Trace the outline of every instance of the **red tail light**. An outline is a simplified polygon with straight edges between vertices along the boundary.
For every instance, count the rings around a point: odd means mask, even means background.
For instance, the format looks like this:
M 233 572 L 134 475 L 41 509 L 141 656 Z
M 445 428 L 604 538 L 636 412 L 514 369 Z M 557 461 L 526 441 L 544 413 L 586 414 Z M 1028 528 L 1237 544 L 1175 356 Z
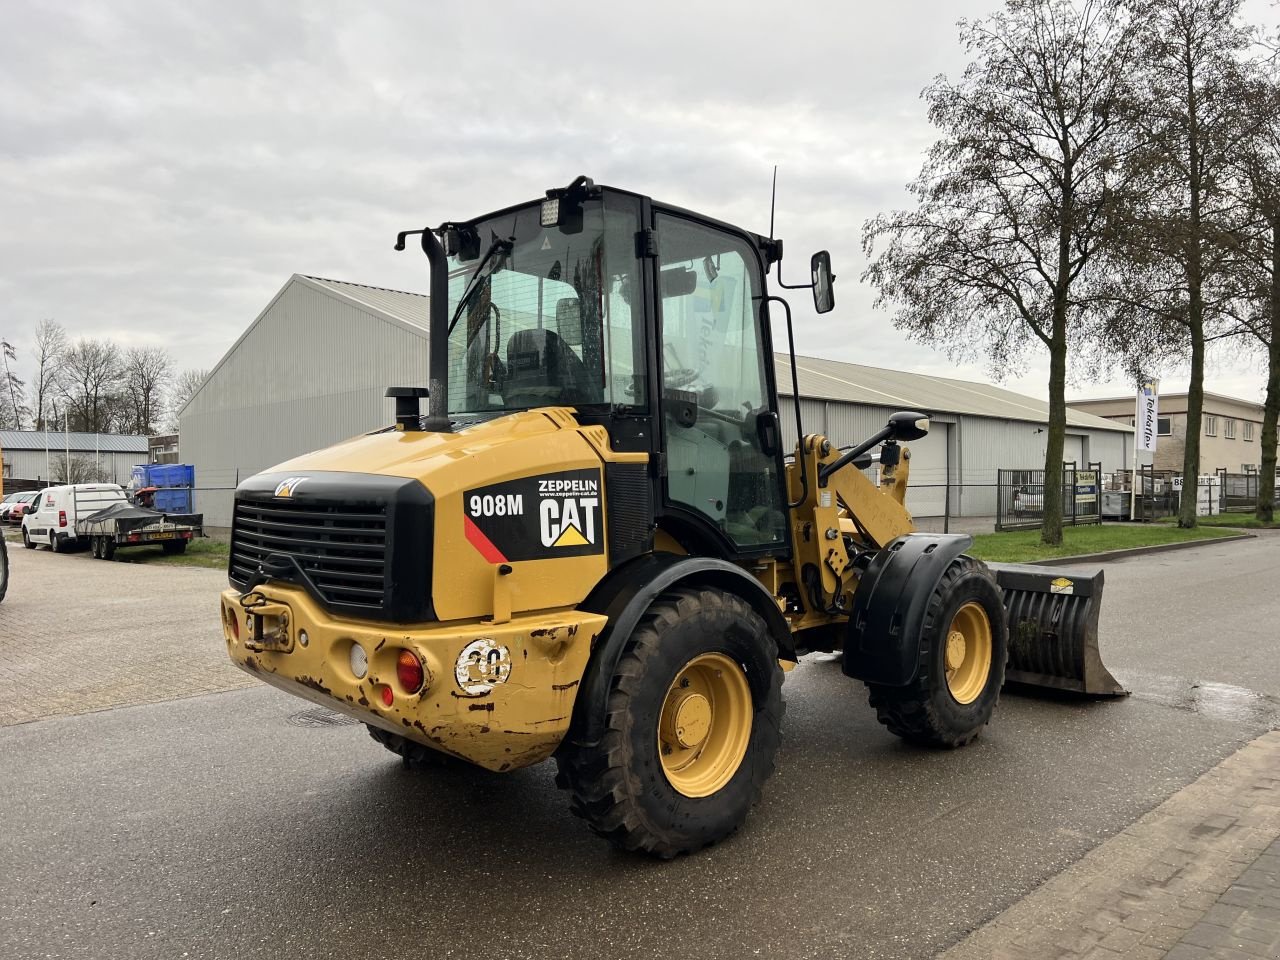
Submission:
M 394 694 L 390 686 L 383 686 L 381 693 L 382 701 L 386 707 L 392 707 L 394 700 Z
M 397 676 L 402 687 L 410 694 L 417 693 L 422 687 L 424 680 L 424 672 L 422 664 L 414 653 L 408 650 L 404 650 L 400 653 L 397 663 Z
M 59 511 L 59 527 L 66 527 L 67 525 L 66 515 L 65 511 Z

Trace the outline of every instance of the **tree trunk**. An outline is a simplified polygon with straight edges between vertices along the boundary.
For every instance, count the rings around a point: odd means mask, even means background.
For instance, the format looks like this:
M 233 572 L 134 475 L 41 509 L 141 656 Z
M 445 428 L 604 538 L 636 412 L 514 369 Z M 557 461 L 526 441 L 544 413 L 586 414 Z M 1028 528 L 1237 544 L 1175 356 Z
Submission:
M 1197 483 L 1200 465 L 1200 436 L 1203 400 L 1204 343 L 1203 256 L 1201 206 L 1203 182 L 1202 178 L 1198 120 L 1198 105 L 1193 61 L 1188 50 L 1187 71 L 1188 168 L 1189 173 L 1190 227 L 1185 249 L 1186 256 L 1185 271 L 1188 294 L 1188 310 L 1187 323 L 1191 344 L 1191 374 L 1187 403 L 1187 426 L 1183 470 L 1183 491 L 1180 503 L 1178 526 L 1182 528 L 1195 528 L 1197 521 L 1198 487 Z
M 1045 457 L 1043 506 L 1044 512 L 1041 535 L 1042 544 L 1059 545 L 1062 541 L 1064 492 L 1063 487 L 1063 455 L 1065 435 L 1065 378 L 1067 346 L 1064 326 L 1056 324 L 1050 351 L 1049 417 Z
M 1277 457 L 1277 420 L 1280 413 L 1280 221 L 1272 225 L 1272 268 L 1269 309 L 1270 313 L 1270 336 L 1268 344 L 1268 371 L 1263 420 L 1260 439 L 1261 455 L 1258 497 L 1256 518 L 1269 524 L 1274 518 L 1275 480 Z
M 1205 346 L 1203 326 L 1203 306 L 1199 281 L 1192 284 L 1189 317 L 1191 348 L 1191 377 L 1188 391 L 1186 439 L 1184 450 L 1183 479 L 1183 491 L 1180 504 L 1178 527 L 1193 528 L 1197 525 L 1198 479 L 1200 472 L 1200 454 Z

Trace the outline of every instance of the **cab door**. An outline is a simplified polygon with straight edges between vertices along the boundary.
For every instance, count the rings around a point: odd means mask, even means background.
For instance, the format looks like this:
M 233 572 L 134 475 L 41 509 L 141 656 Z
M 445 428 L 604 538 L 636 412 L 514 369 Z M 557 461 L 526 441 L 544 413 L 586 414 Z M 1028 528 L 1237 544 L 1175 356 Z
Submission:
M 664 513 L 709 538 L 727 555 L 786 552 L 787 524 L 770 338 L 763 322 L 764 269 L 756 247 L 747 236 L 711 223 L 657 208 L 653 217 L 657 240 L 662 440 L 665 457 Z

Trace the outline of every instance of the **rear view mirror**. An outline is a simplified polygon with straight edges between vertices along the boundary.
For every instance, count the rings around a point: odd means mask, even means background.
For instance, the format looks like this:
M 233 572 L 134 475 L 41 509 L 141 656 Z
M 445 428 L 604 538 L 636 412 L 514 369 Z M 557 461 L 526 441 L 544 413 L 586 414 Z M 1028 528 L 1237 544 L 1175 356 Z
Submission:
M 823 250 L 812 255 L 811 262 L 811 275 L 815 309 L 817 313 L 822 314 L 831 311 L 834 307 L 834 293 L 833 286 L 835 278 L 831 271 L 830 252 Z
M 662 298 L 668 298 L 686 296 L 693 293 L 697 286 L 697 276 L 695 271 L 682 267 L 669 268 L 660 272 L 660 288 Z
M 902 411 L 893 414 L 889 419 L 888 426 L 891 431 L 890 438 L 895 441 L 911 442 L 922 438 L 929 432 L 930 423 L 927 415 L 923 413 L 914 411 Z

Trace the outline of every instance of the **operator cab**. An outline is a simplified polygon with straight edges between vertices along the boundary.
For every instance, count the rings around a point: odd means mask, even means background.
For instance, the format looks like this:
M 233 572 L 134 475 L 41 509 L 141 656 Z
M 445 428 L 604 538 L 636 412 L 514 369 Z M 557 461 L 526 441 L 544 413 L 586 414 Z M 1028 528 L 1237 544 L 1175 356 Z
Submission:
M 447 421 L 455 429 L 512 412 L 550 406 L 573 407 L 580 423 L 604 425 L 615 451 L 650 453 L 645 516 L 703 552 L 731 557 L 788 552 L 786 498 L 765 275 L 780 253 L 781 243 L 636 194 L 577 179 L 567 188 L 548 191 L 547 198 L 462 223 L 447 223 L 438 229 L 447 270 L 446 376 L 437 376 L 438 315 L 433 297 L 432 337 L 433 389 L 447 385 Z M 830 300 L 829 260 L 823 294 Z

